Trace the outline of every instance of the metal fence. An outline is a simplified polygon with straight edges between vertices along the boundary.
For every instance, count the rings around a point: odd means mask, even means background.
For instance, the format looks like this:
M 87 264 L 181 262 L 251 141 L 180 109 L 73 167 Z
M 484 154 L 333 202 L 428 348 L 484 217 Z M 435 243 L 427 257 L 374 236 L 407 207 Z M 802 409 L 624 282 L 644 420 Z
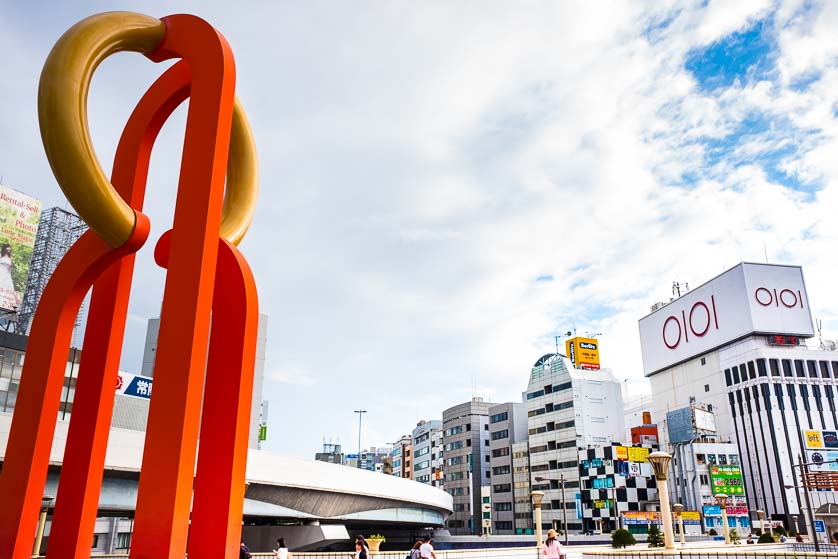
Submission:
M 538 559 L 539 555 L 538 550 L 532 545 L 531 547 L 474 549 L 460 550 L 435 550 L 436 559 Z M 347 551 L 342 552 L 292 553 L 294 559 L 347 559 L 354 557 L 354 553 Z M 381 551 L 370 554 L 375 559 L 406 559 L 410 551 Z M 252 557 L 275 557 L 275 553 L 252 553 Z
M 643 550 L 639 549 L 591 551 L 582 553 L 583 559 L 695 559 L 774 559 L 795 558 L 799 559 L 828 557 L 833 559 L 837 556 L 834 551 L 822 551 L 818 553 L 806 550 L 797 550 L 790 546 L 786 548 L 777 548 L 769 550 L 761 550 L 752 546 L 746 547 L 742 546 L 738 549 L 725 550 L 713 548 L 704 550 L 673 550 L 668 552 L 663 550 Z
M 814 543 L 794 543 L 793 546 L 794 551 L 807 552 L 815 552 L 815 547 Z M 834 544 L 828 544 L 820 543 L 819 546 L 821 552 L 826 552 L 830 553 L 834 557 L 838 557 L 838 545 Z

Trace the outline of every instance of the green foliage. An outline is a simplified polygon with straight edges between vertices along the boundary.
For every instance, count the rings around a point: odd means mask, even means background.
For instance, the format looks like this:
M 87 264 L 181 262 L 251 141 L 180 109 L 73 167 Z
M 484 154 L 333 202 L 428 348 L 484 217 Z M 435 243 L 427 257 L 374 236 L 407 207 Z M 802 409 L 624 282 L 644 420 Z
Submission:
M 761 544 L 764 543 L 774 543 L 775 541 L 773 537 L 768 533 L 762 533 L 759 537 L 757 543 Z
M 718 533 L 714 528 L 710 528 L 707 535 L 714 536 L 718 535 Z
M 739 544 L 740 542 L 740 537 L 738 533 L 735 528 L 731 528 L 729 531 L 729 536 L 732 544 Z
M 636 545 L 636 540 L 632 534 L 628 530 L 624 529 L 619 529 L 612 533 L 612 546 L 615 548 L 623 548 L 632 545 Z
M 650 525 L 648 533 L 648 543 L 649 547 L 664 547 L 665 544 L 663 536 L 660 531 L 657 525 L 653 523 Z
M 795 537 L 797 536 L 797 532 L 796 530 L 792 528 L 793 529 L 789 529 L 787 535 L 789 537 Z
M 773 529 L 774 533 L 780 536 L 785 535 L 786 535 L 786 531 L 784 527 L 783 526 L 779 526 Z

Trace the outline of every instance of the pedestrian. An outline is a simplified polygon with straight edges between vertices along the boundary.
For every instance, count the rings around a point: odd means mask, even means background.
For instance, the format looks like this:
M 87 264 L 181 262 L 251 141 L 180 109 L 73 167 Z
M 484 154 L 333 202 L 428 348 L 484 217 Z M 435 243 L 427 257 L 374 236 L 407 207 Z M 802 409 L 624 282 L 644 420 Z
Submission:
M 421 559 L 420 549 L 422 542 L 421 540 L 417 540 L 410 551 L 407 559 Z
M 363 543 L 363 538 L 355 540 L 355 553 L 349 556 L 355 559 L 368 559 L 369 555 L 367 550 Z
M 423 538 L 423 542 L 420 546 L 420 559 L 437 559 L 432 545 L 430 535 L 425 535 Z
M 795 541 L 799 543 L 801 543 L 803 542 L 803 538 L 801 534 L 798 533 L 796 536 Z
M 248 547 L 245 543 L 244 541 L 241 541 L 239 557 L 239 559 L 251 559 L 251 554 Z
M 833 544 L 838 545 L 838 531 L 834 531 L 831 536 L 832 542 Z
M 276 554 L 276 559 L 289 559 L 293 556 L 289 551 L 285 543 L 284 538 L 277 538 L 277 548 L 274 550 Z
M 542 554 L 548 559 L 560 559 L 562 556 L 562 550 L 557 537 L 557 533 L 554 529 L 550 529 L 547 534 L 547 538 L 542 549 Z
M 782 543 L 786 543 L 787 542 L 787 538 L 785 534 L 781 534 L 780 538 L 780 542 Z
M 755 544 L 752 534 L 749 533 L 746 540 L 746 544 Z
M 369 548 L 363 535 L 357 535 L 356 538 L 356 543 L 360 543 L 361 546 L 365 551 L 368 556 L 370 553 Z

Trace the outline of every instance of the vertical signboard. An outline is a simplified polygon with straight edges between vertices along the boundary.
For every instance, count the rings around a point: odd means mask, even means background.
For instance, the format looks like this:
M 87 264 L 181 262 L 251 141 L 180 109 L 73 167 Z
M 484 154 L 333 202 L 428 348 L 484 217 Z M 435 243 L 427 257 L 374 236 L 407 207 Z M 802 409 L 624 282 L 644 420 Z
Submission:
M 13 189 L 0 185 L 0 309 L 12 311 L 18 309 L 23 296 L 41 211 L 41 202 Z

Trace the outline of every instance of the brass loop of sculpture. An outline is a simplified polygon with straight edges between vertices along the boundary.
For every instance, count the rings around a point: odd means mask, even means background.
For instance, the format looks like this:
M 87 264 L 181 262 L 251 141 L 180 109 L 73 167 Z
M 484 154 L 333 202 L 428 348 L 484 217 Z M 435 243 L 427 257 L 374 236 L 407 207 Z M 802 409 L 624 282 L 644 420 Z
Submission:
M 117 52 L 130 51 L 148 55 L 160 45 L 165 33 L 165 26 L 159 19 L 131 12 L 110 12 L 89 17 L 70 28 L 59 40 L 50 53 L 42 71 L 38 95 L 38 106 L 41 134 L 47 157 L 57 181 L 75 210 L 108 245 L 114 248 L 120 247 L 130 238 L 136 224 L 136 211 L 121 198 L 102 170 L 90 138 L 87 113 L 88 92 L 93 73 L 104 59 Z M 245 235 L 253 217 L 258 189 L 258 173 L 255 143 L 251 129 L 241 104 L 237 97 L 234 106 L 227 171 L 227 182 L 219 237 L 237 245 Z

